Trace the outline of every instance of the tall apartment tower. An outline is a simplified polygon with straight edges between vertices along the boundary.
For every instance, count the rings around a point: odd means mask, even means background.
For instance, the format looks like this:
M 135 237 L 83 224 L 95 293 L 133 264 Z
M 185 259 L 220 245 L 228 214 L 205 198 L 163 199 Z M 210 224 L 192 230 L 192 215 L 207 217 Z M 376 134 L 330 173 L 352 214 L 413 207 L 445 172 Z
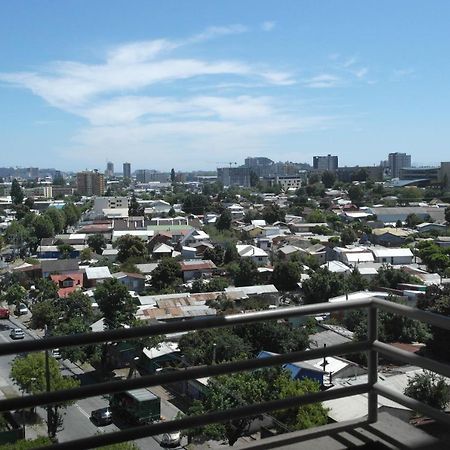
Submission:
M 338 167 L 338 156 L 334 156 L 329 154 L 326 156 L 314 156 L 313 159 L 313 169 L 320 171 L 325 171 L 336 172 L 336 171 Z
M 88 196 L 103 196 L 105 191 L 105 180 L 104 175 L 96 170 L 92 171 L 85 171 L 77 173 L 77 191 L 79 195 Z
M 406 153 L 400 153 L 397 152 L 393 153 L 389 153 L 388 158 L 388 164 L 390 172 L 392 178 L 398 178 L 400 174 L 400 170 L 403 168 L 407 168 L 411 167 L 411 155 L 407 155 Z
M 105 175 L 108 177 L 113 177 L 114 175 L 114 166 L 113 162 L 107 162 L 107 166 L 106 168 Z
M 124 163 L 123 164 L 123 178 L 126 178 L 131 179 L 131 164 L 127 162 L 126 162 Z

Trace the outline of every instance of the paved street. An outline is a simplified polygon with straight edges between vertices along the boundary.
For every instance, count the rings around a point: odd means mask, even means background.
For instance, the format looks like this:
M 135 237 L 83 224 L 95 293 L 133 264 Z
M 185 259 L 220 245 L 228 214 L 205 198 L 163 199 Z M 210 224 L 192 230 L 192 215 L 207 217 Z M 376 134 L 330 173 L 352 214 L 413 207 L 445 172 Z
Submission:
M 64 429 L 58 433 L 58 439 L 62 442 L 94 435 L 98 433 L 114 431 L 119 430 L 114 424 L 103 427 L 97 427 L 90 420 L 91 411 L 104 407 L 108 405 L 108 400 L 101 397 L 92 397 L 87 399 L 83 399 L 70 406 L 65 410 L 64 423 Z M 0 359 L 0 390 L 7 396 L 21 395 L 14 383 L 9 379 L 10 365 L 15 356 L 2 356 Z M 0 342 L 11 342 L 9 335 L 11 329 L 19 326 L 25 333 L 25 339 L 34 339 L 35 337 L 31 335 L 27 328 L 14 318 L 10 320 L 0 320 Z M 135 443 L 142 449 L 157 450 L 162 450 L 159 444 L 160 436 L 141 439 Z M 171 419 L 176 416 L 178 409 L 162 398 L 161 403 L 161 415 L 167 419 Z M 68 361 L 61 362 L 62 373 L 65 375 L 79 375 L 84 372 L 77 366 Z M 38 412 L 41 417 L 45 418 L 45 410 L 38 408 Z M 27 437 L 34 437 L 33 430 L 29 429 L 27 433 Z M 45 423 L 43 423 L 41 431 L 45 433 Z

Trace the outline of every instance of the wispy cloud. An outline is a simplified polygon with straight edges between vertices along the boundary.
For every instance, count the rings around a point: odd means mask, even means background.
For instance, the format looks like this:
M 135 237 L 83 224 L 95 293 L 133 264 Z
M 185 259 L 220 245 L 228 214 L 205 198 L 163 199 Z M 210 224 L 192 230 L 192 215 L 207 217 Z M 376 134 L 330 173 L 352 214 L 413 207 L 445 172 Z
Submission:
M 393 72 L 393 76 L 396 78 L 403 78 L 415 75 L 415 70 L 411 68 L 402 68 L 400 69 L 394 69 Z
M 268 32 L 274 29 L 276 24 L 275 23 L 274 21 L 266 21 L 261 24 L 261 29 L 266 32 Z
M 331 88 L 336 87 L 342 84 L 342 80 L 337 76 L 327 73 L 323 73 L 308 79 L 304 81 L 304 85 L 309 88 Z
M 280 69 L 265 63 L 256 63 L 243 60 L 203 57 L 184 57 L 183 49 L 217 38 L 248 32 L 248 28 L 241 24 L 219 27 L 210 27 L 200 33 L 178 40 L 166 38 L 124 43 L 107 49 L 101 62 L 67 61 L 55 61 L 33 71 L 8 73 L 0 73 L 0 81 L 29 90 L 52 106 L 85 119 L 88 123 L 77 131 L 69 148 L 62 150 L 65 157 L 82 154 L 88 164 L 103 160 L 105 155 L 120 158 L 125 153 L 136 161 L 146 161 L 153 152 L 162 166 L 176 160 L 188 167 L 196 154 L 201 159 L 205 152 L 240 153 L 245 149 L 250 153 L 264 147 L 270 139 L 329 126 L 336 119 L 329 115 L 306 112 L 288 96 L 274 97 L 272 88 L 284 89 L 297 83 L 310 87 L 333 87 L 339 85 L 340 77 L 324 73 L 302 82 L 298 81 L 293 72 Z M 264 22 L 260 28 L 269 31 L 276 25 L 272 22 Z M 254 89 L 249 96 L 249 87 Z

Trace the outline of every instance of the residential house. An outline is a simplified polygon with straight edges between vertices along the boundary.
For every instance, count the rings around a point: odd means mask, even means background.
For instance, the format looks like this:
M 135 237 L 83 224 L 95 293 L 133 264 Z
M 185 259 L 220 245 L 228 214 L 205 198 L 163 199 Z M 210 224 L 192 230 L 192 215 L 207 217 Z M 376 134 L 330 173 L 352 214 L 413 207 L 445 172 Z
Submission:
M 117 272 L 112 274 L 113 277 L 117 279 L 122 284 L 126 286 L 129 291 L 134 291 L 138 293 L 142 292 L 145 287 L 145 275 L 138 273 Z
M 41 263 L 42 278 L 49 278 L 50 275 L 55 274 L 67 274 L 77 272 L 79 269 L 79 260 L 75 259 L 62 259 L 58 260 L 42 260 Z
M 50 279 L 57 285 L 58 289 L 58 296 L 63 299 L 73 292 L 82 288 L 83 286 L 83 272 L 79 271 L 77 272 L 62 274 L 54 274 L 50 275 Z
M 152 230 L 132 230 L 118 231 L 114 230 L 112 236 L 112 242 L 114 242 L 118 239 L 127 235 L 128 235 L 139 238 L 145 242 L 148 242 L 154 235 L 154 231 Z
M 193 228 L 181 239 L 180 244 L 182 246 L 191 246 L 192 244 L 204 242 L 209 242 L 210 238 L 208 234 L 201 230 L 198 230 L 194 228 Z
M 236 247 L 238 253 L 241 258 L 251 258 L 255 264 L 260 265 L 267 265 L 269 262 L 269 255 L 263 250 L 255 246 L 251 245 L 241 244 L 237 244 Z
M 183 259 L 187 259 L 187 260 L 191 259 L 195 259 L 198 257 L 197 254 L 197 250 L 195 247 L 183 246 L 182 245 L 181 251 L 181 255 Z
M 290 259 L 292 256 L 301 254 L 300 253 L 300 248 L 294 245 L 286 244 L 281 247 L 277 250 L 277 254 L 279 258 L 286 260 Z
M 326 261 L 326 254 L 327 256 L 326 248 L 324 245 L 317 243 L 319 244 L 314 244 L 306 248 L 299 248 L 299 252 L 304 255 L 306 255 L 313 258 L 316 262 L 316 263 L 320 265 L 325 263 Z
M 372 243 L 388 247 L 397 247 L 403 245 L 406 241 L 414 232 L 410 230 L 406 230 L 402 228 L 382 227 L 384 228 L 379 228 L 373 229 L 371 234 L 368 235 Z
M 370 249 L 374 256 L 374 261 L 380 263 L 385 263 L 393 265 L 411 264 L 413 260 L 413 254 L 410 248 L 397 248 L 375 247 L 370 248 Z
M 189 260 L 181 261 L 180 265 L 183 276 L 183 280 L 186 282 L 194 279 L 198 279 L 211 276 L 217 267 L 211 260 L 196 260 Z
M 325 370 L 315 367 L 310 364 L 306 362 L 296 362 L 294 363 L 289 363 L 282 365 L 283 369 L 287 370 L 290 374 L 293 380 L 301 380 L 306 378 L 314 380 L 320 383 L 320 385 L 323 385 Z M 277 355 L 279 354 L 271 352 L 266 351 L 262 351 L 257 355 L 257 359 L 261 359 Z
M 426 222 L 416 226 L 417 231 L 421 234 L 424 233 L 434 232 L 437 233 L 445 233 L 448 229 L 447 225 L 443 224 L 435 223 L 430 223 Z
M 152 253 L 153 257 L 159 259 L 166 257 L 173 257 L 175 252 L 174 248 L 171 246 L 163 243 L 159 243 L 161 244 L 158 244 L 153 248 Z
M 106 265 L 101 267 L 89 267 L 85 268 L 85 277 L 86 281 L 85 283 L 86 287 L 94 287 L 98 284 L 108 279 L 112 278 L 109 268 Z
M 353 246 L 351 247 L 334 247 L 332 251 L 334 258 L 344 263 L 353 267 L 361 263 L 374 261 L 374 256 L 372 252 L 368 248 L 364 247 Z

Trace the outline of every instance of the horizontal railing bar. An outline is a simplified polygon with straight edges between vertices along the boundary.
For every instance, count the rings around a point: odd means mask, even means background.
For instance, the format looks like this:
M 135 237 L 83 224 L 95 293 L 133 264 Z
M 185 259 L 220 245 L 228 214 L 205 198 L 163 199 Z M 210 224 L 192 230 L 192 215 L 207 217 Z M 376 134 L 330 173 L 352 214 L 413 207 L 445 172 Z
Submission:
M 443 363 L 403 350 L 397 348 L 391 345 L 386 344 L 376 340 L 373 345 L 375 350 L 387 357 L 426 369 L 433 371 L 450 378 L 450 365 Z
M 387 300 L 376 298 L 371 299 L 375 305 L 380 308 L 384 310 L 414 319 L 423 322 L 430 324 L 443 329 L 450 330 L 450 318 L 444 315 L 434 313 L 415 308 L 409 306 L 403 305 Z
M 89 397 L 103 395 L 135 389 L 148 387 L 210 376 L 224 375 L 230 373 L 257 369 L 294 362 L 298 362 L 316 358 L 363 352 L 369 350 L 369 343 L 366 341 L 341 344 L 309 350 L 295 352 L 263 358 L 229 362 L 215 365 L 192 367 L 169 372 L 118 381 L 113 381 L 83 386 L 76 388 L 56 391 L 5 399 L 0 401 L 0 411 L 8 411 L 34 407 L 48 404 L 59 403 Z
M 398 392 L 379 383 L 376 383 L 373 388 L 377 393 L 414 411 L 418 411 L 440 422 L 450 425 L 450 416 L 439 410 Z
M 167 323 L 162 322 L 144 326 L 103 331 L 63 336 L 55 336 L 38 340 L 30 340 L 0 344 L 0 356 L 34 351 L 49 350 L 55 348 L 79 346 L 115 341 L 135 339 L 178 332 L 192 331 L 203 329 L 240 325 L 261 321 L 283 319 L 292 317 L 359 308 L 369 307 L 372 301 L 371 299 L 360 299 L 343 302 L 333 303 L 327 302 L 296 307 L 288 307 L 275 310 L 268 310 L 249 313 L 191 319 L 184 321 L 175 321 Z
M 75 449 L 80 450 L 94 448 L 121 442 L 130 441 L 150 436 L 173 432 L 184 429 L 202 426 L 270 412 L 273 411 L 313 403 L 367 393 L 369 388 L 367 383 L 358 385 L 318 392 L 305 394 L 301 396 L 249 405 L 224 411 L 220 411 L 198 416 L 190 416 L 177 420 L 157 423 L 126 429 L 121 431 L 103 434 L 62 443 L 54 444 L 52 446 L 40 447 L 40 449 L 47 449 L 51 448 L 52 450 Z

